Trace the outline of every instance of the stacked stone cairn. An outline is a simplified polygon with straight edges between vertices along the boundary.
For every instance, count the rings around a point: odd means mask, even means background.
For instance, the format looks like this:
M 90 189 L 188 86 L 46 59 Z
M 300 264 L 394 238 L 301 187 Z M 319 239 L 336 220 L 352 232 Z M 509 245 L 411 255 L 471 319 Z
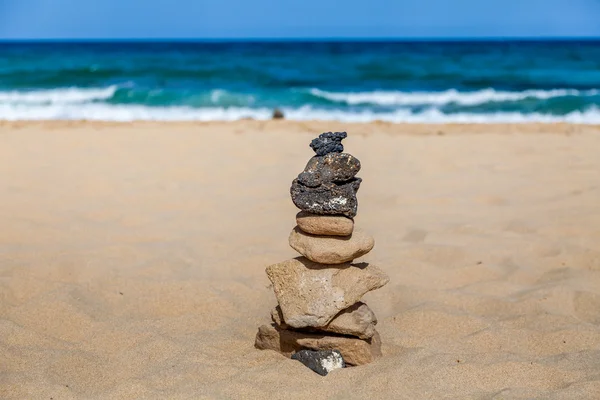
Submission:
M 359 160 L 347 153 L 343 153 L 342 140 L 347 136 L 346 132 L 327 132 L 312 141 L 310 145 L 316 154 L 293 182 L 290 191 L 293 202 L 301 210 L 296 217 L 297 226 L 290 233 L 289 244 L 302 256 L 267 267 L 266 272 L 272 284 L 278 303 L 271 313 L 273 324 L 260 326 L 256 338 L 255 346 L 260 349 L 271 349 L 298 360 L 322 375 L 345 364 L 355 366 L 369 363 L 381 355 L 381 340 L 375 328 L 377 320 L 372 310 L 364 303 L 360 301 L 363 295 L 385 285 L 389 279 L 381 269 L 367 263 L 353 263 L 353 260 L 366 254 L 374 247 L 374 238 L 353 227 L 358 205 L 356 195 L 362 180 L 356 176 L 361 167 Z M 312 368 L 316 358 L 317 368 Z

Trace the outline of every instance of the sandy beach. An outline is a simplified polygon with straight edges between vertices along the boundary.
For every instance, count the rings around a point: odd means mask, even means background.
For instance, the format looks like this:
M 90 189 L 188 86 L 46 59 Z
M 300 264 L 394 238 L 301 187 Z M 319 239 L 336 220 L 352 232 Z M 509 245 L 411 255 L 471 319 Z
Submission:
M 600 126 L 558 124 L 462 125 L 342 124 L 336 122 L 248 121 L 195 123 L 0 122 L 0 399 L 600 399 Z M 290 183 L 313 154 L 307 143 L 320 132 L 346 129 L 345 149 L 362 161 L 357 226 L 375 236 L 376 248 L 363 259 L 386 270 L 391 282 L 365 299 L 379 318 L 383 357 L 371 365 L 337 370 L 322 378 L 296 361 L 253 347 L 257 326 L 269 322 L 269 312 L 276 303 L 264 267 L 296 256 L 287 241 L 297 211 L 289 197 Z

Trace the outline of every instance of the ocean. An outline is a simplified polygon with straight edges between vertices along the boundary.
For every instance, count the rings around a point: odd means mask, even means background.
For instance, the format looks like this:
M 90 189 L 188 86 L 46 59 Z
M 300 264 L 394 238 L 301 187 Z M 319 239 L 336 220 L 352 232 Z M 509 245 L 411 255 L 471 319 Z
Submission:
M 563 122 L 600 124 L 600 40 L 556 41 L 367 42 L 363 41 L 307 42 L 187 42 L 0 42 L 0 120 L 79 119 L 115 121 L 148 120 L 235 120 L 245 118 L 270 119 L 274 108 L 280 108 L 289 120 L 334 120 L 352 122 L 381 121 L 427 123 L 460 122 Z

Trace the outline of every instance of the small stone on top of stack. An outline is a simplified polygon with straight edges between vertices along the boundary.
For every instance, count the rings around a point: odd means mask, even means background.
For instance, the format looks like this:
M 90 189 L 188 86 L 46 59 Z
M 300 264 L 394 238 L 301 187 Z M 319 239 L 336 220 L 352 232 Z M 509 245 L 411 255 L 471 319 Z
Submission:
M 293 203 L 301 210 L 296 216 L 297 225 L 290 234 L 289 243 L 302 256 L 267 267 L 267 274 L 272 283 L 278 304 L 272 311 L 273 324 L 260 326 L 254 345 L 260 349 L 271 349 L 288 356 L 303 351 L 302 356 L 294 357 L 320 374 L 326 374 L 333 366 L 347 365 L 354 366 L 369 363 L 381 355 L 381 341 L 375 327 L 377 320 L 372 310 L 364 303 L 360 301 L 363 295 L 385 285 L 389 279 L 386 274 L 377 267 L 366 263 L 354 264 L 353 260 L 366 254 L 374 247 L 374 239 L 363 231 L 353 228 L 358 206 L 356 195 L 362 180 L 356 176 L 361 167 L 360 161 L 353 156 L 343 152 L 342 140 L 348 135 L 344 132 L 327 132 L 312 141 L 310 145 L 317 155 L 310 159 L 305 168 L 292 183 L 290 191 Z M 324 351 L 338 351 L 345 362 L 335 363 L 326 360 Z M 319 358 L 323 358 L 323 365 L 316 369 Z M 306 351 L 314 351 L 310 357 Z

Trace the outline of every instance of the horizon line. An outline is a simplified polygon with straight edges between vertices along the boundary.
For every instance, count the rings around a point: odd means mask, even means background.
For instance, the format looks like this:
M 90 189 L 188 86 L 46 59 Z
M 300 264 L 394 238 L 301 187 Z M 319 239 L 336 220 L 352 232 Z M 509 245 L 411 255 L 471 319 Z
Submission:
M 600 36 L 476 36 L 472 37 L 466 36 L 447 37 L 427 36 L 421 37 L 400 36 L 396 37 L 235 37 L 227 38 L 183 37 L 129 38 L 59 38 L 0 38 L 0 43 L 15 42 L 47 42 L 51 43 L 62 42 L 354 42 L 474 42 L 481 41 L 479 42 L 493 41 L 497 42 L 534 41 L 600 41 Z

